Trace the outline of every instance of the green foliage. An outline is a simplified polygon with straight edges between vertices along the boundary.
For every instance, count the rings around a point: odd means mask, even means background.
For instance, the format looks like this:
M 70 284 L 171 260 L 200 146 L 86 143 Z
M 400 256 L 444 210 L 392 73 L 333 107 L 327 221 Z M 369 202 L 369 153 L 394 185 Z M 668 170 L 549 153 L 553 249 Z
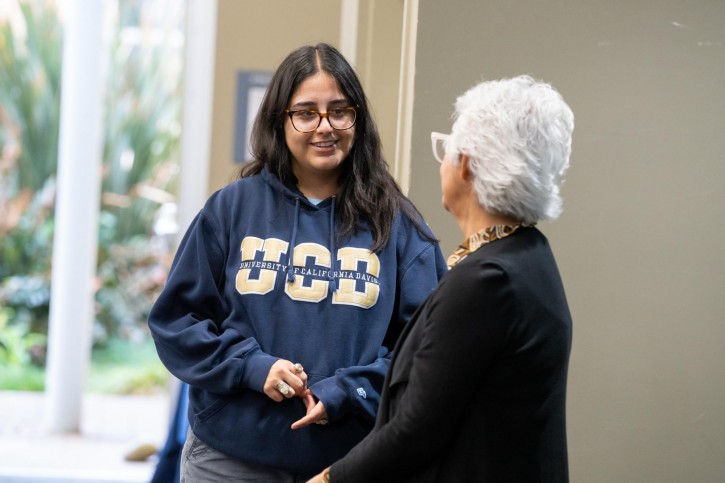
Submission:
M 117 339 L 132 340 L 147 336 L 145 318 L 165 279 L 169 258 L 168 247 L 153 241 L 152 226 L 160 204 L 174 201 L 177 180 L 181 101 L 181 50 L 177 39 L 182 18 L 177 4 L 166 5 L 163 30 L 148 18 L 160 4 L 152 0 L 119 0 L 117 4 L 109 2 L 107 8 L 118 6 L 116 30 L 108 51 L 108 82 L 105 103 L 102 194 L 100 210 L 96 312 L 93 339 L 96 347 L 107 347 Z M 0 22 L 0 305 L 6 308 L 2 343 L 13 347 L 13 357 L 42 364 L 43 350 L 29 359 L 16 353 L 39 343 L 34 334 L 47 334 L 50 291 L 50 271 L 54 222 L 55 186 L 59 124 L 62 30 L 53 2 L 40 0 L 9 0 L 19 5 L 20 20 Z M 0 387 L 14 383 L 0 376 Z
M 54 9 L 40 8 L 38 3 L 22 2 L 19 6 L 22 25 L 17 21 L 0 23 L 0 146 L 2 153 L 0 160 L 0 270 L 0 305 L 9 309 L 6 332 L 19 334 L 47 333 L 48 307 L 50 288 L 50 256 L 52 252 L 53 220 L 55 188 L 54 179 L 57 157 L 59 107 L 59 87 L 62 32 Z M 27 335 L 32 341 L 22 345 L 31 346 L 37 342 L 33 335 Z
M 86 387 L 89 392 L 113 394 L 153 394 L 167 391 L 168 373 L 157 357 L 154 346 L 149 337 L 138 341 L 113 340 L 103 347 L 94 348 Z M 0 359 L 0 387 L 4 390 L 43 391 L 45 384 L 45 368 L 29 364 L 7 364 Z
M 139 236 L 120 244 L 114 244 L 106 247 L 107 255 L 99 266 L 98 272 L 100 287 L 96 294 L 97 305 L 96 316 L 96 339 L 100 345 L 113 337 L 134 340 L 144 335 L 147 330 L 146 322 L 152 304 L 158 296 L 165 280 L 168 266 L 165 262 L 166 253 L 164 247 L 144 237 Z
M 0 121 L 2 125 L 0 146 L 8 147 L 18 156 L 12 161 L 15 166 L 11 173 L 18 192 L 27 189 L 34 191 L 41 189 L 49 177 L 55 174 L 57 163 L 57 151 L 59 130 L 62 29 L 54 9 L 47 6 L 48 2 L 19 2 L 24 21 L 26 36 L 21 35 L 19 26 L 9 22 L 0 25 Z
M 3 390 L 26 391 L 43 391 L 45 384 L 45 372 L 43 368 L 32 365 L 7 365 L 0 364 L 0 386 Z
M 0 308 L 0 365 L 5 366 L 17 366 L 28 365 L 33 362 L 33 354 L 37 351 L 42 351 L 46 341 L 46 335 L 33 332 L 29 329 L 29 324 L 16 323 L 10 326 L 8 322 L 14 311 L 9 308 Z
M 48 315 L 50 296 L 50 254 L 52 253 L 54 220 L 52 216 L 54 187 L 53 178 L 49 178 L 43 188 L 35 194 L 26 189 L 17 197 L 8 201 L 4 224 L 0 223 L 0 306 L 9 309 L 8 327 L 15 325 L 27 327 L 30 333 L 47 333 Z M 36 363 L 42 364 L 42 359 L 37 359 Z
M 105 145 L 103 154 L 105 174 L 103 181 L 103 216 L 112 221 L 113 239 L 120 241 L 130 240 L 139 235 L 147 235 L 159 204 L 175 200 L 170 192 L 175 192 L 178 166 L 177 154 L 180 130 L 179 122 L 181 110 L 181 66 L 173 55 L 172 31 L 163 32 L 161 40 L 156 45 L 124 42 L 122 38 L 137 36 L 140 11 L 137 4 L 121 2 L 118 27 L 111 54 L 112 61 L 109 70 L 106 100 Z
M 181 82 L 179 52 L 173 52 L 173 43 L 169 39 L 174 30 L 161 31 L 161 41 L 155 44 L 142 41 L 152 35 L 139 35 L 139 27 L 143 25 L 142 2 L 120 2 L 118 15 L 119 23 L 111 49 L 106 100 L 103 193 L 100 220 L 98 263 L 99 289 L 96 294 L 97 303 L 95 340 L 102 344 L 115 337 L 131 338 L 146 328 L 147 315 L 164 282 L 168 266 L 168 253 L 165 246 L 158 243 L 151 236 L 153 222 L 161 204 L 175 201 L 172 192 L 176 191 L 181 105 Z M 127 42 L 123 38 L 137 38 L 138 42 Z
M 102 347 L 96 347 L 93 352 L 91 368 L 88 381 L 88 388 L 90 392 L 112 393 L 119 394 L 148 394 L 166 390 L 168 382 L 168 372 L 158 359 L 153 342 L 148 338 L 132 341 L 115 339 Z

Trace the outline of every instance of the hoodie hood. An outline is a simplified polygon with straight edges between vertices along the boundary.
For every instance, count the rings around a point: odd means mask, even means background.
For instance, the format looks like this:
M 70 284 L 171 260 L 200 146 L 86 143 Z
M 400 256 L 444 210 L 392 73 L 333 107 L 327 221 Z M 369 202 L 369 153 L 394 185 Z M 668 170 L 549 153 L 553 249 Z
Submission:
M 312 203 L 308 199 L 297 187 L 291 188 L 281 182 L 277 176 L 273 174 L 265 166 L 261 175 L 265 182 L 288 199 L 294 201 L 294 219 L 291 231 L 290 240 L 290 246 L 295 247 L 296 243 L 300 214 L 300 208 L 304 203 L 305 209 L 316 210 L 329 210 L 329 241 L 328 248 L 331 253 L 335 253 L 335 196 L 330 197 L 317 204 Z M 295 281 L 294 266 L 294 250 L 289 250 L 287 256 L 287 283 L 292 283 Z M 328 275 L 330 293 L 334 292 L 337 288 L 337 284 L 335 271 L 330 271 Z

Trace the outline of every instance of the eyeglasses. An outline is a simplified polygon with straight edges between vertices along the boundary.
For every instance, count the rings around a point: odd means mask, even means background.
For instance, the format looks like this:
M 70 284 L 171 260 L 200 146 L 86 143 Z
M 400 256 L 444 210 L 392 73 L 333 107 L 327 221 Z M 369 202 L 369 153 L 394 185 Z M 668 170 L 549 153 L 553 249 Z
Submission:
M 431 132 L 432 149 L 434 157 L 439 163 L 443 163 L 446 153 L 446 145 L 449 135 L 436 132 Z
M 326 113 L 322 113 L 312 109 L 292 110 L 285 110 L 290 119 L 295 130 L 302 133 L 307 133 L 315 131 L 320 125 L 323 118 L 327 118 L 331 127 L 336 130 L 347 130 L 354 126 L 356 119 L 356 107 L 352 106 L 333 108 Z

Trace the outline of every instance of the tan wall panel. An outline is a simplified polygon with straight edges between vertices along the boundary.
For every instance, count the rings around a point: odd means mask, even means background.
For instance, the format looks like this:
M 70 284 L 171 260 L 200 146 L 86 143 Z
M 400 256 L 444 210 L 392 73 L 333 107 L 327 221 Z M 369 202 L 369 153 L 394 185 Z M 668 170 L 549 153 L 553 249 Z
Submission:
M 403 7 L 403 0 L 368 0 L 360 2 L 359 24 L 356 69 L 370 101 L 372 110 L 382 139 L 384 154 L 392 168 L 395 151 L 400 74 Z

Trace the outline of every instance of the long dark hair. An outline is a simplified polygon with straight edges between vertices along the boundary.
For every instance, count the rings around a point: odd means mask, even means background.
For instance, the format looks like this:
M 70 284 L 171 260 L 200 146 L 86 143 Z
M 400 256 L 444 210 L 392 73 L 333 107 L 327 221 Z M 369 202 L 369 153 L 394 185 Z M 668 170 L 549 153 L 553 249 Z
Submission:
M 306 79 L 320 71 L 330 74 L 338 83 L 343 92 L 357 108 L 355 139 L 350 151 L 343 163 L 339 181 L 340 189 L 337 206 L 338 236 L 344 237 L 353 234 L 359 227 L 359 220 L 366 220 L 370 226 L 373 238 L 372 252 L 383 248 L 389 240 L 394 220 L 399 210 L 403 211 L 412 221 L 425 238 L 433 240 L 422 225 L 422 218 L 413 205 L 405 197 L 389 172 L 387 163 L 383 157 L 380 137 L 370 111 L 367 98 L 355 71 L 338 50 L 328 44 L 321 43 L 301 47 L 290 53 L 281 63 L 271 80 L 260 107 L 252 129 L 250 143 L 253 159 L 240 169 L 239 178 L 259 174 L 265 166 L 288 186 L 295 186 L 297 181 L 292 169 L 292 157 L 285 141 L 285 110 L 298 86 Z

